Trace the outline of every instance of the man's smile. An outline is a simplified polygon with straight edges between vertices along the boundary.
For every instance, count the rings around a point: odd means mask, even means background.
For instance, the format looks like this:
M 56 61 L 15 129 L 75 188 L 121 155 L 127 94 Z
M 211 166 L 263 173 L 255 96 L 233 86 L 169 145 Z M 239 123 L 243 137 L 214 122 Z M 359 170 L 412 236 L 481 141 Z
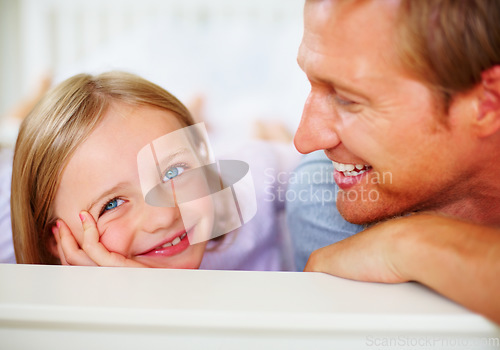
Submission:
M 357 164 L 348 164 L 336 162 L 332 160 L 333 165 L 335 169 L 339 172 L 342 172 L 344 176 L 357 176 L 368 171 L 372 169 L 373 168 L 369 165 Z

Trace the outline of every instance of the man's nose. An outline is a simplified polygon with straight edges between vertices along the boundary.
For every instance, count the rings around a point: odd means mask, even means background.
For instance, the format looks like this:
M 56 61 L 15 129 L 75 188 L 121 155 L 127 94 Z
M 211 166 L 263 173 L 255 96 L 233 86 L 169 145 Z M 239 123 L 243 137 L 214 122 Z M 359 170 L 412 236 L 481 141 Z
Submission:
M 173 226 L 180 218 L 180 212 L 178 207 L 157 207 L 149 205 L 146 203 L 144 203 L 141 215 L 142 227 L 144 231 L 150 233 L 154 233 L 162 229 L 167 229 Z M 178 229 L 183 228 L 179 226 Z
M 318 150 L 330 149 L 335 147 L 341 142 L 335 129 L 336 116 L 336 112 L 331 104 L 329 97 L 322 93 L 318 92 L 311 92 L 306 101 L 303 111 L 301 120 L 294 138 L 294 144 L 298 151 L 305 154 Z

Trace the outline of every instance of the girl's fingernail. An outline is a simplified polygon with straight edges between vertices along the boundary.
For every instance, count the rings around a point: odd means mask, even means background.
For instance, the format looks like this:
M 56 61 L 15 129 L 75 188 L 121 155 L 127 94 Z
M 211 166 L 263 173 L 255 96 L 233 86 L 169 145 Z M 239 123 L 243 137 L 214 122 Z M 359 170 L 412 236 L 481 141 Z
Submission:
M 58 228 L 53 226 L 52 229 L 53 234 L 58 236 L 59 235 L 59 231 Z
M 58 229 L 59 229 L 61 225 L 59 221 L 56 221 L 56 225 Z
M 82 223 L 85 221 L 85 216 L 81 213 L 80 212 L 79 216 Z

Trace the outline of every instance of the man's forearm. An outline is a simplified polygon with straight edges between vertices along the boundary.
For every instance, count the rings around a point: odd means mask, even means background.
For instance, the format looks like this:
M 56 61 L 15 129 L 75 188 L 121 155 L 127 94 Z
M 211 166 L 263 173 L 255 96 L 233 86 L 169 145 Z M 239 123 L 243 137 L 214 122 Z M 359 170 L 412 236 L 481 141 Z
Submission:
M 500 324 L 500 299 L 498 295 L 500 291 L 500 229 L 472 224 L 438 216 L 428 215 L 417 215 L 409 220 L 410 225 L 408 234 L 403 233 L 404 239 L 400 241 L 397 262 L 398 267 L 402 274 L 411 279 L 426 285 L 447 297 L 468 308 L 484 315 Z

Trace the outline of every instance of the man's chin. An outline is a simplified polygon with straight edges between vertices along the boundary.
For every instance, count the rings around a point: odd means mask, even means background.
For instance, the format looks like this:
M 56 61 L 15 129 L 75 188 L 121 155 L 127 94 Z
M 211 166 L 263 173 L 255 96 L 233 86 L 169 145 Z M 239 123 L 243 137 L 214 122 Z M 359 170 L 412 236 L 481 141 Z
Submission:
M 381 208 L 376 206 L 370 205 L 363 205 L 363 203 L 350 202 L 348 203 L 341 202 L 337 202 L 337 207 L 339 212 L 344 219 L 349 222 L 354 224 L 363 225 L 369 225 L 386 219 L 391 217 L 398 216 L 398 214 L 394 214 L 386 208 Z

